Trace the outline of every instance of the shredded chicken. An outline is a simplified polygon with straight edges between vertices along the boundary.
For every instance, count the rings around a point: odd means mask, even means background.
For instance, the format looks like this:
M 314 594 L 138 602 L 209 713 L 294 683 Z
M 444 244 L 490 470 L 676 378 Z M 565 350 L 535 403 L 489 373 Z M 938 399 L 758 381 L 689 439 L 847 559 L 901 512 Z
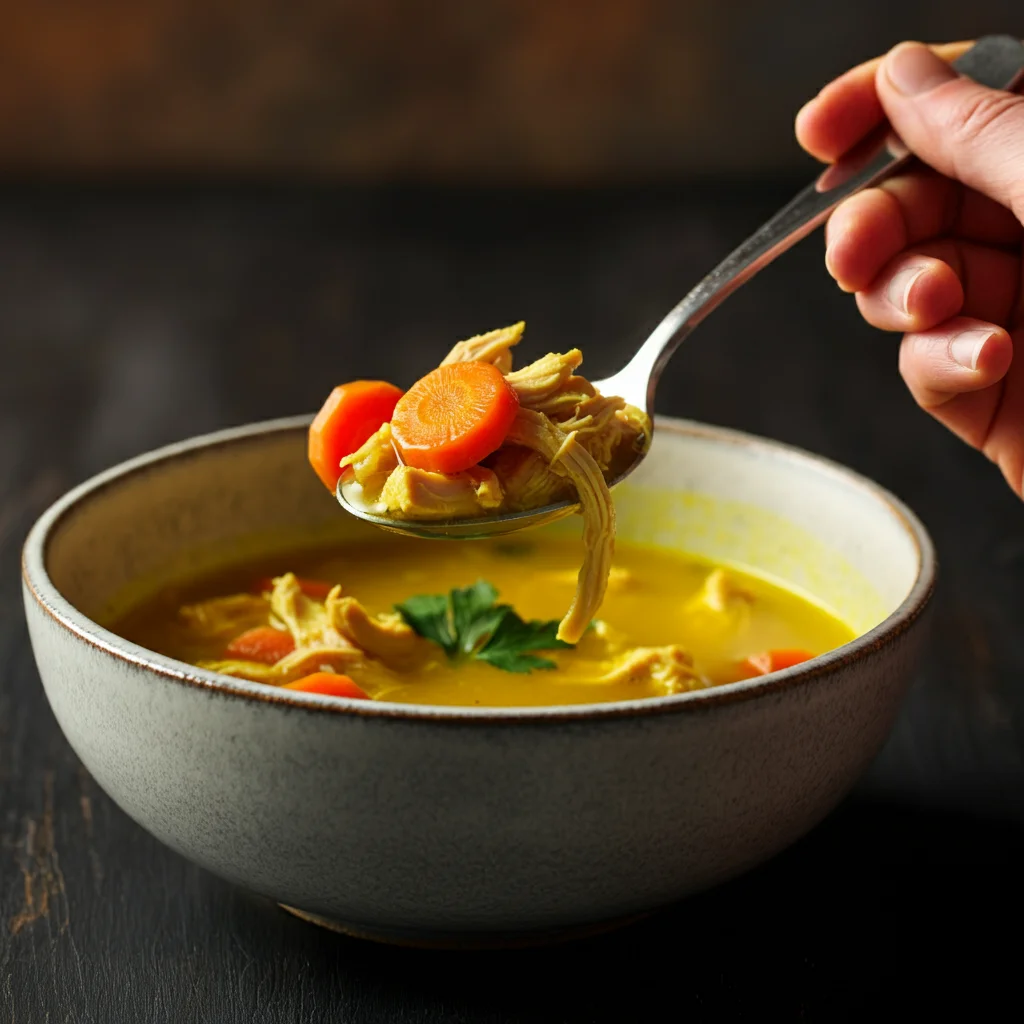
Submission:
M 409 520 L 463 519 L 506 511 L 526 511 L 579 495 L 587 554 L 579 575 L 576 596 L 560 626 L 558 637 L 571 643 L 579 638 L 603 600 L 614 542 L 614 512 L 607 482 L 648 440 L 651 425 L 647 416 L 618 397 L 600 395 L 591 383 L 576 373 L 583 361 L 580 349 L 548 354 L 517 370 L 513 370 L 511 349 L 521 340 L 525 326 L 522 322 L 456 343 L 441 364 L 486 360 L 499 368 L 519 399 L 519 411 L 503 445 L 479 466 L 465 472 L 449 475 L 404 466 L 393 444 L 389 424 L 385 424 L 359 450 L 341 461 L 342 469 L 350 468 L 356 488 L 347 495 L 379 514 L 388 513 Z
M 572 484 L 567 478 L 552 471 L 547 461 L 535 451 L 508 442 L 490 460 L 490 467 L 501 481 L 504 491 L 504 508 L 510 511 L 526 511 L 567 499 L 572 493 Z
M 685 636 L 699 638 L 702 644 L 723 647 L 735 642 L 749 626 L 755 595 L 739 584 L 733 574 L 717 567 L 707 575 L 701 587 L 682 607 L 682 620 L 686 625 Z
M 344 594 L 341 586 L 333 587 L 322 602 L 306 596 L 293 572 L 274 578 L 269 601 L 242 595 L 237 598 L 219 598 L 184 607 L 181 619 L 195 639 L 224 642 L 229 623 L 236 629 L 239 609 L 255 610 L 260 603 L 259 623 L 246 619 L 245 626 L 275 624 L 288 630 L 296 648 L 271 665 L 234 656 L 196 661 L 200 668 L 279 687 L 314 673 L 326 672 L 349 676 L 370 695 L 383 694 L 404 683 L 403 676 L 428 670 L 443 656 L 436 644 L 419 635 L 397 612 L 372 615 L 356 598 Z M 568 630 L 575 630 L 580 622 L 585 623 L 574 652 L 579 659 L 574 681 L 583 686 L 643 685 L 668 695 L 710 686 L 695 670 L 691 655 L 679 645 L 631 648 L 626 637 L 603 621 L 570 612 Z M 557 467 L 566 468 L 574 458 L 590 459 L 571 437 L 562 442 L 564 451 L 552 460 Z M 632 576 L 625 570 L 612 571 L 613 585 L 628 585 Z M 728 584 L 709 582 L 706 590 L 713 594 Z M 587 494 L 586 480 L 580 490 Z
M 511 370 L 512 364 L 511 348 L 519 343 L 525 328 L 525 322 L 519 322 L 511 326 L 494 330 L 457 343 L 440 364 L 447 365 L 454 363 L 479 361 L 492 363 L 505 375 Z
M 358 649 L 347 646 L 343 648 L 319 647 L 301 648 L 272 665 L 238 659 L 205 660 L 197 662 L 198 667 L 230 676 L 280 686 L 317 672 L 332 672 L 358 679 L 360 686 L 371 692 L 382 690 L 398 681 L 399 677 L 381 663 L 365 657 Z
M 607 483 L 592 456 L 577 442 L 575 433 L 565 435 L 543 414 L 520 408 L 507 438 L 513 443 L 535 450 L 547 460 L 555 473 L 564 472 L 575 487 L 579 498 L 584 522 L 584 560 L 578 576 L 577 590 L 571 605 L 559 625 L 557 638 L 568 643 L 576 643 L 583 634 L 602 603 L 607 584 L 614 547 L 614 508 Z
M 739 606 L 752 604 L 754 598 L 752 593 L 738 584 L 733 576 L 721 568 L 716 568 L 706 577 L 701 588 L 688 604 L 687 609 L 692 612 L 707 610 L 718 613 L 727 613 Z
M 427 662 L 432 654 L 429 642 L 417 635 L 396 612 L 373 617 L 355 598 L 341 596 L 341 587 L 336 587 L 326 598 L 326 611 L 329 621 L 340 634 L 371 657 L 397 672 L 413 671 Z
M 353 646 L 333 627 L 324 604 L 307 597 L 302 591 L 297 577 L 291 572 L 274 579 L 274 587 L 270 597 L 271 612 L 291 634 L 297 649 L 308 647 L 329 647 L 342 649 Z
M 637 582 L 635 577 L 631 571 L 622 567 L 612 566 L 608 579 L 607 592 L 612 593 L 630 590 Z M 543 572 L 542 576 L 545 581 L 564 585 L 576 582 L 578 572 L 570 570 L 551 570 Z
M 619 656 L 609 669 L 600 676 L 600 682 L 610 684 L 655 681 L 666 695 L 704 688 L 709 684 L 694 670 L 692 657 L 677 644 L 659 647 L 641 647 L 630 650 Z
M 572 376 L 573 371 L 582 364 L 582 353 L 576 348 L 565 354 L 551 353 L 519 370 L 506 373 L 506 379 L 516 393 L 521 406 L 546 413 L 545 405 L 556 395 L 562 393 L 568 380 L 583 380 Z M 591 394 L 594 390 L 587 384 Z
M 350 466 L 357 482 L 368 491 L 379 492 L 385 485 L 392 472 L 398 467 L 399 462 L 392 440 L 390 423 L 386 423 L 355 452 L 341 460 L 339 467 L 343 470 Z
M 496 510 L 502 505 L 503 491 L 498 478 L 493 471 L 482 467 L 477 467 L 462 473 L 450 475 L 400 465 L 390 474 L 380 494 L 379 500 L 388 511 L 400 512 L 407 517 L 421 520 L 458 518 L 479 515 L 481 510 Z
M 355 598 L 343 596 L 341 586 L 334 587 L 322 603 L 304 595 L 294 573 L 287 573 L 275 579 L 269 603 L 262 598 L 262 624 L 270 619 L 281 623 L 292 636 L 296 649 L 271 665 L 236 658 L 201 661 L 200 666 L 223 674 L 281 686 L 311 673 L 322 671 L 356 675 L 361 683 L 379 691 L 396 682 L 395 673 L 407 672 L 423 666 L 432 656 L 429 643 L 417 635 L 394 612 L 372 617 Z M 190 607 L 191 620 L 199 629 L 231 599 L 216 599 Z
M 246 630 L 265 623 L 269 610 L 267 598 L 258 595 L 238 594 L 180 606 L 178 616 L 185 628 L 196 637 L 227 642 Z

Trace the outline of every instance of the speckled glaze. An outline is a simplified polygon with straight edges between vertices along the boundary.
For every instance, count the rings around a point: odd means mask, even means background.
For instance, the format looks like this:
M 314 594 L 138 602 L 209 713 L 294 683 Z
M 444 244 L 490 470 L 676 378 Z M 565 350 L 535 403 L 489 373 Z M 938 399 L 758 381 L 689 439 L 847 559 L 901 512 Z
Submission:
M 880 748 L 893 722 L 924 636 L 925 612 L 934 584 L 935 558 L 926 532 L 909 511 L 876 486 L 839 467 L 786 447 L 716 428 L 659 419 L 654 447 L 642 470 L 616 495 L 623 538 L 675 544 L 719 557 L 740 557 L 750 505 L 785 524 L 769 531 L 760 568 L 778 573 L 821 547 L 811 583 L 837 609 L 858 589 L 875 597 L 846 610 L 867 632 L 841 650 L 765 679 L 672 697 L 601 705 L 531 709 L 432 708 L 293 694 L 204 672 L 133 646 L 98 625 L 128 587 L 236 548 L 245 537 L 359 535 L 370 528 L 342 516 L 304 462 L 305 418 L 260 424 L 179 444 L 110 470 L 61 499 L 35 524 L 24 550 L 24 593 L 32 644 L 50 705 L 66 737 L 100 786 L 135 820 L 166 844 L 224 878 L 356 934 L 385 941 L 432 945 L 489 945 L 541 941 L 642 914 L 735 875 L 778 852 L 818 822 L 841 799 Z

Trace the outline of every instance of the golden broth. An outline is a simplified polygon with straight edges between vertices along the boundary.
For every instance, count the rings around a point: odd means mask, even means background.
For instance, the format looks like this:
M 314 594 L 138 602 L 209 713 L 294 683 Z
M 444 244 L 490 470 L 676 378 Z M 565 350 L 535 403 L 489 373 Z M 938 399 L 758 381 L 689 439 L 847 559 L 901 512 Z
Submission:
M 414 594 L 441 594 L 484 578 L 499 590 L 499 601 L 511 605 L 525 619 L 560 619 L 573 597 L 582 548 L 579 540 L 553 539 L 451 543 L 418 543 L 409 539 L 383 537 L 372 542 L 278 556 L 200 579 L 187 587 L 168 589 L 128 613 L 114 628 L 122 637 L 186 663 L 222 657 L 222 650 L 189 642 L 174 625 L 179 604 L 248 590 L 256 577 L 292 572 L 303 577 L 341 583 L 345 593 L 358 599 L 371 614 L 386 612 Z M 715 566 L 705 560 L 662 549 L 618 543 L 611 582 L 599 616 L 631 646 L 682 645 L 693 655 L 696 669 L 714 683 L 731 681 L 738 661 L 766 649 L 801 648 L 818 655 L 852 640 L 854 632 L 823 607 L 789 589 L 729 566 L 730 575 L 755 597 L 740 625 L 686 609 Z M 545 652 L 559 667 L 525 674 L 508 673 L 477 660 L 453 666 L 442 659 L 394 687 L 374 695 L 379 699 L 423 704 L 509 706 L 591 703 L 646 697 L 658 692 L 650 684 L 633 682 L 595 684 L 582 679 L 578 670 L 585 657 L 585 638 L 576 650 Z

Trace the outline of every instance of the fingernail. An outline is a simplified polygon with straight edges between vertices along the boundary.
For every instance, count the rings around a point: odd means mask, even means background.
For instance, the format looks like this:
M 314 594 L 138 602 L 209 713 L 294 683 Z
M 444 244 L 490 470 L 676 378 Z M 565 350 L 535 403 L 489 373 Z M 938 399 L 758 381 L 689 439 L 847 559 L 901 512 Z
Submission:
M 906 43 L 898 46 L 888 54 L 884 65 L 887 78 L 896 90 L 906 96 L 913 96 L 927 91 L 945 82 L 957 77 L 956 72 L 945 62 L 924 45 L 919 43 Z
M 908 267 L 897 272 L 891 280 L 887 290 L 887 298 L 893 306 L 905 314 L 909 314 L 909 295 L 915 283 L 924 273 L 927 268 L 920 265 Z
M 994 335 L 991 331 L 983 330 L 969 330 L 954 337 L 950 343 L 949 350 L 950 355 L 955 362 L 968 369 L 975 370 L 986 342 Z

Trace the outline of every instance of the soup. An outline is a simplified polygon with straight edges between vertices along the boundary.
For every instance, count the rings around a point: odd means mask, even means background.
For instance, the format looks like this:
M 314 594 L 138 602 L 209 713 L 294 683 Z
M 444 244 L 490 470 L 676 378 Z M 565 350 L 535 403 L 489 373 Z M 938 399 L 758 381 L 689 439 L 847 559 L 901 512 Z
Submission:
M 575 497 L 584 526 L 580 570 L 555 629 L 555 638 L 575 646 L 589 629 L 602 604 L 613 560 L 615 519 L 609 484 L 650 446 L 652 427 L 648 414 L 617 396 L 602 394 L 579 372 L 584 357 L 579 349 L 549 354 L 514 370 L 512 349 L 520 343 L 525 326 L 523 321 L 458 342 L 436 368 L 404 391 L 389 382 L 360 380 L 336 386 L 312 422 L 307 439 L 310 464 L 332 494 L 339 487 L 350 506 L 395 520 L 449 522 L 530 510 Z
M 557 623 L 576 588 L 583 545 L 577 540 L 529 537 L 453 544 L 423 543 L 382 535 L 379 540 L 314 552 L 294 552 L 218 573 L 163 592 L 135 608 L 114 629 L 127 639 L 168 656 L 221 673 L 298 690 L 429 705 L 510 706 L 594 703 L 686 692 L 774 671 L 840 646 L 853 638 L 853 630 L 812 599 L 748 572 L 670 551 L 623 543 L 618 546 L 600 614 L 573 647 L 556 640 Z

